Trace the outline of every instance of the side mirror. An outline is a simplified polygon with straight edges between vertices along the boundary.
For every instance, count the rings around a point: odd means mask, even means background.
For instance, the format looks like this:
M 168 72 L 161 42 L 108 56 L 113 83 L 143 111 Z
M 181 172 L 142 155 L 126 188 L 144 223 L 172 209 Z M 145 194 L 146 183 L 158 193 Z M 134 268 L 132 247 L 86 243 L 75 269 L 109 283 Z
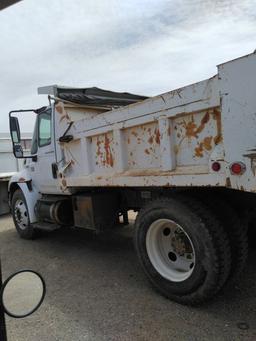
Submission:
M 14 144 L 13 147 L 13 151 L 16 158 L 22 158 L 23 156 L 23 149 L 21 145 L 22 144 Z
M 39 308 L 43 301 L 45 296 L 46 290 L 46 286 L 44 280 L 40 274 L 31 270 L 22 270 L 11 275 L 3 284 L 1 290 L 0 298 L 0 302 L 6 314 L 12 317 L 17 318 L 23 318 L 28 316 L 35 312 Z
M 13 145 L 13 152 L 16 158 L 22 158 L 23 156 L 23 150 L 21 144 L 21 140 L 19 123 L 18 119 L 19 118 L 10 116 L 10 129 Z
M 21 141 L 20 132 L 19 122 L 17 117 L 12 117 L 11 115 L 10 120 L 10 129 L 12 140 L 14 144 L 20 144 Z

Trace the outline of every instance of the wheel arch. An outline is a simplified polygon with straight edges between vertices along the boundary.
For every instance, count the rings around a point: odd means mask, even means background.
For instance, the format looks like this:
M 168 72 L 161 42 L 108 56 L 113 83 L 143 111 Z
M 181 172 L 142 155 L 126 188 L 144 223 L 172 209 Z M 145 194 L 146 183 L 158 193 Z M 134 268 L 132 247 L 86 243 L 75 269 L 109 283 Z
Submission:
M 21 190 L 25 198 L 29 216 L 30 222 L 30 223 L 34 223 L 38 220 L 37 219 L 35 212 L 35 206 L 38 200 L 41 196 L 39 192 L 30 184 L 26 182 L 19 183 L 15 182 L 14 182 L 10 184 L 9 191 L 9 202 L 11 203 L 12 198 L 15 191 L 17 190 Z

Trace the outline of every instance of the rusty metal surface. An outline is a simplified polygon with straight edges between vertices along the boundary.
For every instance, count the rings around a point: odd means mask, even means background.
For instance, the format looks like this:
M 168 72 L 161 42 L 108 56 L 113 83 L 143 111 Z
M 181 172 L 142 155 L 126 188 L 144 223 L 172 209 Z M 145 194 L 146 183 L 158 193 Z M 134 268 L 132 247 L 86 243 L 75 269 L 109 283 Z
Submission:
M 61 136 L 70 122 L 74 121 L 70 131 L 75 139 L 68 143 L 58 143 L 58 152 L 65 171 L 59 173 L 60 189 L 64 191 L 71 186 L 136 186 L 177 186 L 178 183 L 174 176 L 178 176 L 183 185 L 192 186 L 196 183 L 202 185 L 198 180 L 202 179 L 201 175 L 209 173 L 208 164 L 211 153 L 221 140 L 221 127 L 218 122 L 220 118 L 219 100 L 216 87 L 217 77 L 149 99 L 141 103 L 105 113 L 81 112 L 81 109 L 72 108 L 72 112 L 64 103 L 59 101 L 55 107 L 56 117 L 56 135 Z M 223 183 L 219 176 L 212 176 L 208 183 L 215 185 Z M 82 119 L 75 120 L 77 116 L 85 115 Z M 188 176 L 187 171 L 188 167 L 192 167 Z M 201 177 L 195 180 L 197 174 Z
M 56 106 L 56 141 L 61 136 L 70 122 L 74 122 L 70 131 L 74 139 L 68 143 L 57 143 L 57 160 L 61 160 L 63 166 L 70 164 L 65 173 L 60 183 L 62 190 L 72 187 L 87 186 L 224 186 L 235 189 L 256 192 L 256 174 L 256 97 L 253 91 L 256 87 L 256 55 L 253 54 L 218 66 L 218 75 L 207 80 L 148 99 L 140 103 L 132 104 L 126 107 L 106 112 L 92 112 L 76 108 L 71 109 L 60 101 Z M 238 176 L 231 173 L 229 166 L 235 161 L 245 163 L 246 171 Z M 220 169 L 217 173 L 213 171 L 211 165 L 216 161 L 220 163 Z

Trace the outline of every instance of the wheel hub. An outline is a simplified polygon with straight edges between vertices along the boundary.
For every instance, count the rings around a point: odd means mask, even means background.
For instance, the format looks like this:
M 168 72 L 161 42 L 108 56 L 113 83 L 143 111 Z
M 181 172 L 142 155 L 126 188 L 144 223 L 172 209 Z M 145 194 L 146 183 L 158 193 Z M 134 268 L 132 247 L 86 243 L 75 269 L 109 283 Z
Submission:
M 152 264 L 157 271 L 166 279 L 177 282 L 186 280 L 193 272 L 195 261 L 195 254 L 193 245 L 190 238 L 180 225 L 169 219 L 158 219 L 150 225 L 147 233 L 146 242 L 147 253 Z
M 15 220 L 19 227 L 19 228 L 23 230 L 27 228 L 28 226 L 28 214 L 27 209 L 25 203 L 21 200 L 20 199 L 16 201 L 14 208 L 14 214 Z

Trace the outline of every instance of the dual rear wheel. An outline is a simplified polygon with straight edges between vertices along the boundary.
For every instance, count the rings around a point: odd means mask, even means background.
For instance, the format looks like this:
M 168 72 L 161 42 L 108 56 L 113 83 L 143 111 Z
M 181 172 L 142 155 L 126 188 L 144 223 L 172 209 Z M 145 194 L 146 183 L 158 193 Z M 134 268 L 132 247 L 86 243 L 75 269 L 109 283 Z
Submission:
M 238 276 L 246 262 L 247 252 L 247 236 L 244 228 L 235 213 L 231 208 L 221 215 L 222 208 L 215 215 L 214 208 L 198 198 L 178 196 L 174 198 L 157 199 L 145 206 L 139 213 L 136 220 L 135 245 L 140 262 L 147 276 L 154 286 L 165 296 L 180 303 L 196 305 L 205 301 L 216 295 L 226 282 Z M 228 214 L 232 215 L 228 222 Z

